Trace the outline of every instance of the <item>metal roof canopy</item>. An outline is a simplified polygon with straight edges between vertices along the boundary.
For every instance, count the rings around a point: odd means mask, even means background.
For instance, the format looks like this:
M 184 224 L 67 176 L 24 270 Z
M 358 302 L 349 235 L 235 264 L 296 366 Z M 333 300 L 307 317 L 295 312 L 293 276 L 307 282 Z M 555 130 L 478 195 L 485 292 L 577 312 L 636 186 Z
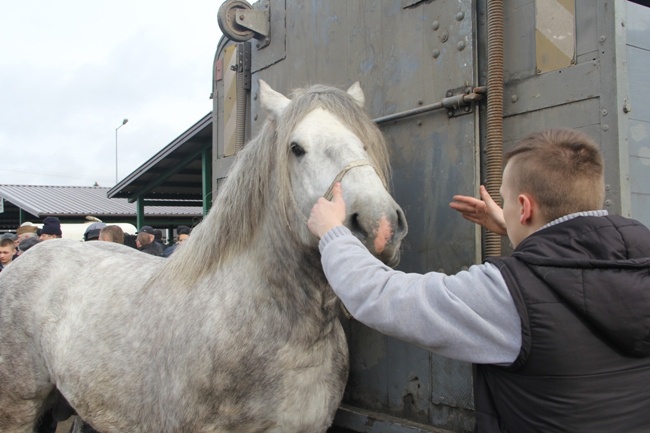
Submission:
M 130 204 L 137 201 L 138 227 L 141 222 L 145 206 L 202 206 L 204 216 L 211 206 L 211 165 L 212 143 L 212 111 L 193 125 L 137 169 L 108 191 L 107 196 L 111 198 L 126 198 Z
M 111 199 L 107 197 L 108 187 L 15 185 L 0 185 L 0 196 L 3 206 L 0 215 L 0 230 L 13 230 L 23 222 L 30 221 L 37 223 L 47 216 L 55 216 L 68 223 L 85 222 L 87 216 L 95 217 L 107 223 L 122 222 L 136 222 L 137 210 L 135 204 L 129 202 L 125 199 Z M 192 206 L 190 202 L 179 203 L 175 206 L 151 206 L 146 209 L 145 216 L 152 226 L 186 223 L 194 220 L 202 215 L 202 207 Z

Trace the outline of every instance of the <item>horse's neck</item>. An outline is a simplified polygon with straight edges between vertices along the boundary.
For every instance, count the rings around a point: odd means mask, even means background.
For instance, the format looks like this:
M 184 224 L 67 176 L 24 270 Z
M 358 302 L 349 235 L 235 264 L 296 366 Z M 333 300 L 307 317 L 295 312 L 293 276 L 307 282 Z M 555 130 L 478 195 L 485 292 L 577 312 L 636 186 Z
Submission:
M 288 286 L 301 285 L 307 285 L 306 289 L 319 289 L 322 285 L 327 283 L 323 272 L 318 251 L 299 244 L 295 240 L 295 236 L 285 224 L 266 224 L 266 228 L 259 231 L 253 243 L 259 263 L 263 263 L 271 270 L 275 269 L 277 274 L 276 281 Z
M 255 262 L 260 264 L 263 275 L 267 275 L 272 286 L 271 290 L 278 291 L 274 294 L 276 299 L 302 304 L 306 302 L 322 310 L 337 310 L 336 298 L 325 277 L 320 260 L 320 255 L 316 249 L 300 245 L 292 241 L 294 235 L 287 230 L 286 224 L 277 224 L 273 226 L 267 226 L 268 229 L 260 231 L 254 242 L 256 258 Z

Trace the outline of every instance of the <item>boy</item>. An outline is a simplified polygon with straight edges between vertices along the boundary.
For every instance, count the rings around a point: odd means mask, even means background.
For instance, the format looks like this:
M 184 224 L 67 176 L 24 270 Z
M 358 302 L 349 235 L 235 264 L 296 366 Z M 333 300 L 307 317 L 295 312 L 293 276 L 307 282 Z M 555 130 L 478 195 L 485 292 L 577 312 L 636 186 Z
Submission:
M 511 257 L 493 259 L 452 276 L 439 273 L 406 274 L 389 268 L 371 256 L 343 224 L 346 212 L 340 185 L 336 186 L 332 203 L 320 198 L 309 217 L 309 228 L 319 239 L 324 271 L 334 291 L 356 319 L 381 332 L 422 346 L 441 355 L 474 363 L 476 426 L 477 432 L 643 432 L 650 423 L 650 276 L 650 232 L 643 224 L 601 210 L 605 195 L 603 160 L 597 145 L 587 136 L 575 130 L 550 130 L 525 136 L 505 157 L 506 164 L 500 192 L 504 203 L 501 210 L 481 187 L 482 201 L 458 195 L 451 205 L 466 218 L 500 234 L 507 234 L 515 251 Z
M 4 238 L 0 240 L 0 272 L 11 263 L 16 252 L 14 240 L 8 238 Z

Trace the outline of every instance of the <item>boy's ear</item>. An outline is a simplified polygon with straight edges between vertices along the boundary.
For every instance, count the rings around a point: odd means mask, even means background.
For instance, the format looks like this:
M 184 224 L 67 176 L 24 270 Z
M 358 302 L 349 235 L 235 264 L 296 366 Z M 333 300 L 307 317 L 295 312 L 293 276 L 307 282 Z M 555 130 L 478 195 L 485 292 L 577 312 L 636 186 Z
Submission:
M 520 206 L 520 223 L 523 225 L 528 225 L 532 222 L 534 214 L 538 211 L 536 203 L 532 197 L 527 194 L 519 194 L 518 199 Z

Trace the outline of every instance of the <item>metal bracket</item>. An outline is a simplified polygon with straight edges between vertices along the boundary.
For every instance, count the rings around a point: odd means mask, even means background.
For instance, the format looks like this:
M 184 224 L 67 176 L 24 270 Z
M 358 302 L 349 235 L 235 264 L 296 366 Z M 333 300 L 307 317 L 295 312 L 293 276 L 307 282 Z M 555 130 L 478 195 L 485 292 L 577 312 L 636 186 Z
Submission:
M 240 76 L 244 80 L 243 85 L 244 89 L 249 90 L 251 89 L 251 45 L 249 42 L 246 42 L 238 44 L 238 62 L 237 62 L 240 75 L 238 75 L 238 80 Z
M 218 23 L 224 35 L 230 39 L 237 42 L 243 42 L 253 38 L 258 40 L 257 48 L 262 48 L 270 44 L 270 7 L 269 0 L 260 0 L 254 9 L 246 0 L 228 0 L 223 3 L 219 9 L 218 18 Z
M 472 113 L 474 110 L 474 102 L 482 99 L 486 92 L 486 88 L 478 87 L 480 88 L 465 87 L 458 89 L 453 89 L 447 92 L 447 97 L 442 100 L 442 106 L 447 110 L 448 118 L 456 117 Z
M 264 11 L 252 9 L 250 10 L 241 10 L 236 13 L 236 23 L 252 31 L 256 34 L 255 38 L 258 39 L 268 38 L 269 34 L 269 23 L 270 19 L 268 10 Z

